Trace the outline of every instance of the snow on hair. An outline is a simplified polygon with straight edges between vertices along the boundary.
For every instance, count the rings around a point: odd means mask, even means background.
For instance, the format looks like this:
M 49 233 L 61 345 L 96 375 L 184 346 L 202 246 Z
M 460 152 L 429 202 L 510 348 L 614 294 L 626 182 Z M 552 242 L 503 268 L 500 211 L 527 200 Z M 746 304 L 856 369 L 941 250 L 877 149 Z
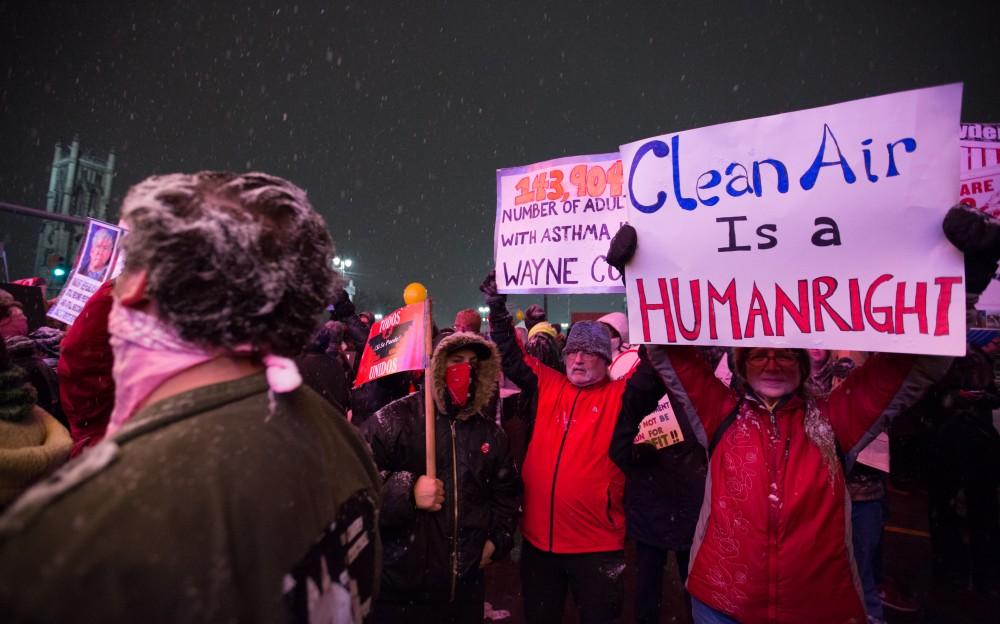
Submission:
M 330 264 L 333 246 L 323 220 L 312 208 L 303 190 L 286 180 L 263 173 L 239 174 L 207 171 L 194 174 L 174 174 L 150 177 L 129 189 L 120 213 L 130 232 L 124 241 L 127 271 L 146 270 L 148 274 L 147 293 L 155 300 L 158 314 L 186 340 L 204 346 L 230 348 L 250 344 L 272 354 L 295 356 L 308 340 L 316 324 L 316 318 L 334 292 L 335 276 Z

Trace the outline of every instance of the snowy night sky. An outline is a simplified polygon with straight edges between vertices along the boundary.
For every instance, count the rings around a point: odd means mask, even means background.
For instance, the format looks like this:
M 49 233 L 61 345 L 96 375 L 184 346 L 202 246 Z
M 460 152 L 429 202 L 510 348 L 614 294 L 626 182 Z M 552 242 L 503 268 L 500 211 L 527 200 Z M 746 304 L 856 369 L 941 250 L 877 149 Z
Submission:
M 616 151 L 618 144 L 653 135 L 955 81 L 965 81 L 964 121 L 1000 120 L 996 62 L 1000 41 L 997 3 L 849 3 L 843 2 L 683 3 L 582 2 L 578 4 L 443 2 L 385 3 L 379 2 L 0 2 L 0 200 L 43 209 L 54 143 L 79 133 L 83 148 L 103 156 L 113 147 L 118 159 L 112 206 L 114 211 L 129 186 L 151 174 L 205 169 L 262 170 L 288 178 L 307 189 L 317 210 L 324 215 L 339 252 L 354 259 L 357 284 L 370 308 L 400 306 L 403 286 L 414 279 L 426 283 L 435 299 L 438 323 L 448 326 L 457 308 L 482 305 L 477 285 L 491 265 L 497 169 L 568 155 Z M 6 237 L 15 279 L 31 270 L 38 220 L 0 214 L 0 236 Z M 567 309 L 624 309 L 622 297 L 550 297 L 552 319 L 564 322 Z M 520 307 L 541 298 L 515 297 Z

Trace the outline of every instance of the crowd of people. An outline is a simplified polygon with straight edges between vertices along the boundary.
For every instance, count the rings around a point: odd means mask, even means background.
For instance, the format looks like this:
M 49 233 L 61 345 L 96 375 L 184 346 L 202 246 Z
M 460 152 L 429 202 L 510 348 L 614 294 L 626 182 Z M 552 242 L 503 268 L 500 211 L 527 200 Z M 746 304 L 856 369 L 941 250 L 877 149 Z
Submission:
M 756 347 L 731 349 L 629 344 L 628 319 L 620 311 L 574 323 L 565 334 L 534 304 L 517 323 L 491 272 L 480 287 L 489 310 L 487 327 L 476 310 L 459 311 L 451 327 L 435 328 L 428 370 L 389 375 L 354 388 L 354 378 L 375 317 L 354 307 L 331 267 L 332 241 L 322 220 L 296 185 L 268 174 L 203 173 L 154 176 L 130 189 L 121 207 L 125 264 L 122 274 L 104 282 L 69 328 L 31 327 L 17 299 L 0 291 L 0 620 L 6 622 L 111 621 L 481 622 L 492 608 L 486 601 L 487 566 L 507 558 L 518 559 L 524 618 L 531 623 L 560 622 L 570 597 L 580 622 L 618 622 L 629 599 L 636 622 L 660 621 L 665 568 L 672 555 L 685 588 L 681 601 L 693 622 L 881 622 L 880 545 L 885 503 L 885 474 L 857 460 L 860 452 L 901 414 L 917 414 L 937 439 L 929 509 L 936 572 L 995 592 L 999 559 L 997 494 L 1000 442 L 990 411 L 1000 406 L 995 374 L 996 333 L 972 339 L 963 358 Z M 956 206 L 945 217 L 944 233 L 965 255 L 970 309 L 995 272 L 1000 254 L 1000 221 Z M 662 409 L 676 419 L 677 439 L 661 447 L 638 438 L 644 418 Z M 624 225 L 608 249 L 608 262 L 623 272 L 640 242 L 634 229 Z M 954 500 L 963 491 L 971 545 L 965 546 Z M 627 598 L 623 573 L 635 565 L 635 594 Z

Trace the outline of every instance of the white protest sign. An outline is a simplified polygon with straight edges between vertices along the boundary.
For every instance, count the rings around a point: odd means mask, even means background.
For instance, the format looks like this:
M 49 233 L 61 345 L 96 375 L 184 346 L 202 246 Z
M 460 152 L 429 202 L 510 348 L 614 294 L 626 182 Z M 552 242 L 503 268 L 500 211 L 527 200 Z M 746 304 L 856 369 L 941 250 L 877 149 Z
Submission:
M 675 344 L 759 345 L 959 355 L 965 353 L 964 278 L 962 255 L 944 237 L 940 224 L 947 209 L 956 202 L 959 171 L 958 142 L 961 84 L 953 84 L 665 135 L 624 145 L 621 150 L 628 203 L 628 221 L 638 230 L 638 250 L 625 275 L 632 342 Z
M 97 290 L 103 282 L 119 274 L 121 265 L 118 261 L 120 256 L 119 247 L 125 231 L 119 227 L 89 218 L 86 235 L 72 272 L 63 289 L 56 304 L 48 311 L 47 316 L 71 325 L 82 310 L 84 305 Z
M 1000 218 L 1000 165 L 985 167 L 963 171 L 960 183 L 960 201 L 965 204 L 979 209 L 996 218 Z M 990 313 L 1000 312 L 1000 274 L 996 274 L 980 297 L 976 305 L 977 309 Z M 1000 143 L 996 143 L 998 149 L 1000 153 Z
M 969 171 L 983 168 L 1000 166 L 1000 123 L 962 123 L 960 127 L 960 134 L 961 166 L 963 174 Z
M 531 165 L 497 170 L 497 210 L 495 226 L 494 253 L 497 283 L 501 294 L 553 294 L 624 293 L 619 273 L 607 265 L 604 257 L 611 239 L 625 220 L 626 213 L 622 185 L 622 165 L 617 153 L 562 158 Z

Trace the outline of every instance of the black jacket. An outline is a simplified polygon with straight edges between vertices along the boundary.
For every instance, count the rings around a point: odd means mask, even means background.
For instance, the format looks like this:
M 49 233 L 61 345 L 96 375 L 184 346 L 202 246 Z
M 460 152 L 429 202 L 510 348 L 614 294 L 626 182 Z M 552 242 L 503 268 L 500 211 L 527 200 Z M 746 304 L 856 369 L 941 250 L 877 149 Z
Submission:
M 685 550 L 690 548 L 704 496 L 707 467 L 707 455 L 704 447 L 699 443 L 684 413 L 680 411 L 678 403 L 673 403 L 674 414 L 684 437 L 683 441 L 658 450 L 650 444 L 632 444 L 639 424 L 649 411 L 635 409 L 636 403 L 627 391 L 612 441 L 610 457 L 626 474 L 624 497 L 627 535 L 631 539 L 666 550 Z
M 485 541 L 490 538 L 496 548 L 493 559 L 500 560 L 509 554 L 521 499 L 521 485 L 506 436 L 493 419 L 476 412 L 469 414 L 471 408 L 483 409 L 496 385 L 500 359 L 490 344 L 493 357 L 479 363 L 475 397 L 458 419 L 444 413 L 440 393 L 436 398 L 436 456 L 437 478 L 444 482 L 445 498 L 442 510 L 435 512 L 416 510 L 413 491 L 416 481 L 426 470 L 424 407 L 424 393 L 413 393 L 382 408 L 361 426 L 361 433 L 368 441 L 383 480 L 380 526 L 383 543 L 383 569 L 380 600 L 388 602 L 439 602 L 451 600 L 453 584 L 476 578 Z M 431 364 L 436 378 L 444 376 L 443 359 L 436 352 Z M 450 342 L 472 340 L 471 334 L 456 334 L 446 339 Z

